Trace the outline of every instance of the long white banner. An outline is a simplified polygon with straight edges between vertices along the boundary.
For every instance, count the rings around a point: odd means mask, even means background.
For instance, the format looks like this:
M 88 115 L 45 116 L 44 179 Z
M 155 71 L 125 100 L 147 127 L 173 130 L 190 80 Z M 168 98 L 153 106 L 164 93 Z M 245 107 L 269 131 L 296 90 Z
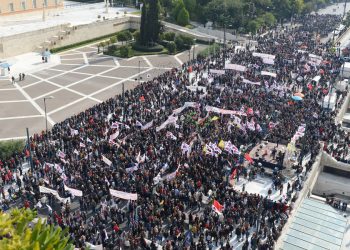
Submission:
M 229 69 L 237 71 L 245 72 L 246 71 L 246 67 L 241 65 L 235 64 L 226 64 L 225 67 L 225 69 Z
M 121 191 L 113 190 L 114 189 L 109 189 L 111 195 L 118 198 L 128 200 L 137 200 L 138 196 L 138 194 L 136 193 L 129 193 Z
M 78 197 L 82 197 L 83 196 L 83 192 L 80 190 L 67 187 L 69 186 L 64 185 L 65 190 L 69 192 L 73 195 Z
M 207 112 L 211 112 L 218 113 L 225 115 L 234 115 L 247 116 L 247 114 L 245 112 L 239 111 L 228 110 L 215 107 L 211 106 L 206 106 L 205 108 Z
M 215 74 L 221 75 L 225 74 L 225 70 L 222 70 L 210 69 L 210 73 Z
M 64 203 L 68 202 L 66 201 L 70 202 L 70 198 L 61 198 L 56 190 L 55 190 L 48 188 L 47 188 L 43 186 L 39 186 L 39 191 L 42 193 L 48 193 L 53 195 L 60 201 Z

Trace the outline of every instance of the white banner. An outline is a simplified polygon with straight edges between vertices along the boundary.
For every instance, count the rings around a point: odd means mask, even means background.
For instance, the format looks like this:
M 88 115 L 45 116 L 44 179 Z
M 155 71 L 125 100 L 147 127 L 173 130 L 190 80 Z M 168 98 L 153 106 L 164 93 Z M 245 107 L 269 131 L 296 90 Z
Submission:
M 216 74 L 221 75 L 225 74 L 225 70 L 221 70 L 211 69 L 208 71 L 213 74 Z
M 83 196 L 83 192 L 80 190 L 67 187 L 69 186 L 64 185 L 65 190 L 69 192 L 73 195 L 78 197 L 82 197 Z
M 248 115 L 244 112 L 240 111 L 227 110 L 211 106 L 206 106 L 205 108 L 207 112 L 212 112 L 221 114 L 226 115 L 235 115 L 246 116 Z
M 270 72 L 266 71 L 261 71 L 261 75 L 266 76 L 270 76 L 276 78 L 277 76 L 277 74 L 275 73 Z
M 270 58 L 262 58 L 264 64 L 273 65 L 274 65 L 274 60 Z
M 111 195 L 118 198 L 128 200 L 137 200 L 138 196 L 137 193 L 129 193 L 115 190 L 111 189 L 109 189 Z
M 228 69 L 238 71 L 244 72 L 246 71 L 246 67 L 241 65 L 235 64 L 226 64 L 225 67 L 225 69 Z
M 59 201 L 64 203 L 69 202 L 70 204 L 70 198 L 61 198 L 56 190 L 55 190 L 48 188 L 47 188 L 43 186 L 39 186 L 39 189 L 40 193 L 46 193 L 54 195 Z
M 153 125 L 153 119 L 152 121 L 148 123 L 141 127 L 141 130 L 145 130 L 151 128 Z
M 259 57 L 263 59 L 266 58 L 274 60 L 275 58 L 275 56 L 271 54 L 260 53 L 254 52 L 253 55 L 255 57 Z
M 196 102 L 185 102 L 185 104 L 181 107 L 174 110 L 173 109 L 173 114 L 177 115 L 178 114 L 182 112 L 185 108 L 189 107 L 196 108 L 200 107 L 200 104 Z
M 119 136 L 119 130 L 117 130 L 114 134 L 110 135 L 110 140 L 113 140 Z
M 102 158 L 103 162 L 104 162 L 109 166 L 113 165 L 112 164 L 112 163 L 109 159 L 102 155 Z
M 85 242 L 85 244 L 89 249 L 94 250 L 103 250 L 103 245 L 102 244 L 98 245 L 94 245 L 88 242 Z
M 40 193 L 44 193 L 53 194 L 54 196 L 58 196 L 58 192 L 55 190 L 48 188 L 47 188 L 43 186 L 39 186 L 39 189 Z
M 245 79 L 243 79 L 243 82 L 246 83 L 256 85 L 261 85 L 261 83 L 259 82 L 253 82 L 249 80 Z
M 170 115 L 167 120 L 158 127 L 156 127 L 156 132 L 158 132 L 163 129 L 169 124 L 176 124 L 176 122 L 178 119 L 178 117 L 176 116 Z

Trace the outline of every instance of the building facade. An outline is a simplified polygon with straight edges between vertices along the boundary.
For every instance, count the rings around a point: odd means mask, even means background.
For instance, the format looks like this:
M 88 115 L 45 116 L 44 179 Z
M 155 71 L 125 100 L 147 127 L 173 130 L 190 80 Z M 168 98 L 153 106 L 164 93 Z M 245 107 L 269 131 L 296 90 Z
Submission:
M 44 7 L 48 9 L 63 8 L 64 2 L 64 0 L 0 0 L 0 16 L 27 13 L 27 12 L 42 11 Z

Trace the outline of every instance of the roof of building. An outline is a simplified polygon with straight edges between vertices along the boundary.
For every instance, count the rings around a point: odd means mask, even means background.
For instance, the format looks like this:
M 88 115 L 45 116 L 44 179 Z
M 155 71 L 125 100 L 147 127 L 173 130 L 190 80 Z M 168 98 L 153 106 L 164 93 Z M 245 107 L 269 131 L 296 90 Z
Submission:
M 345 249 L 345 245 L 349 247 L 349 243 L 345 242 L 345 239 L 350 240 L 346 236 L 349 232 L 349 223 L 343 212 L 332 207 L 331 206 L 320 201 L 306 198 L 297 210 L 293 220 L 284 237 L 283 244 L 281 249 L 290 250 L 305 249 L 309 250 L 318 249 L 330 249 L 332 250 Z

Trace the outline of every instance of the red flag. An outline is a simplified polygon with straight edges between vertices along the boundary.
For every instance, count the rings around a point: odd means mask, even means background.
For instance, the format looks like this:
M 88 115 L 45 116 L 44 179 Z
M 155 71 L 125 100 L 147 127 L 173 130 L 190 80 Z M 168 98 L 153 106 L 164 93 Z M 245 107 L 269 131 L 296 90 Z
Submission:
M 30 155 L 30 153 L 28 149 L 26 149 L 25 153 L 26 157 L 29 157 Z
M 251 163 L 253 163 L 253 159 L 251 157 L 247 152 L 244 156 L 245 159 Z
M 307 88 L 311 91 L 313 88 L 312 84 L 310 82 L 307 86 Z
M 213 204 L 213 208 L 215 212 L 220 213 L 222 212 L 223 208 L 223 206 L 216 200 L 214 200 Z
M 230 180 L 234 179 L 236 177 L 237 173 L 237 169 L 234 169 L 234 170 L 230 176 Z
M 143 96 L 141 96 L 140 99 L 141 102 L 144 102 L 145 101 L 145 97 Z

